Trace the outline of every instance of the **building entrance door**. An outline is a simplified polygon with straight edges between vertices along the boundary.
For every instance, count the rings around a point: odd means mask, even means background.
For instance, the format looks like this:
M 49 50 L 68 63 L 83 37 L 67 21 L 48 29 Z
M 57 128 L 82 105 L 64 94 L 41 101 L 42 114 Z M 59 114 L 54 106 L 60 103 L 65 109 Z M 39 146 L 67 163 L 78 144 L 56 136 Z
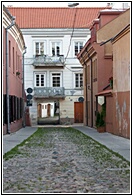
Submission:
M 38 109 L 37 108 L 38 111 L 38 117 L 41 118 L 41 104 L 39 104 L 37 105 Z
M 51 111 L 51 104 L 48 104 L 47 107 L 47 117 L 50 117 L 51 113 L 50 109 Z
M 74 122 L 77 123 L 83 123 L 83 102 L 75 102 L 74 105 Z

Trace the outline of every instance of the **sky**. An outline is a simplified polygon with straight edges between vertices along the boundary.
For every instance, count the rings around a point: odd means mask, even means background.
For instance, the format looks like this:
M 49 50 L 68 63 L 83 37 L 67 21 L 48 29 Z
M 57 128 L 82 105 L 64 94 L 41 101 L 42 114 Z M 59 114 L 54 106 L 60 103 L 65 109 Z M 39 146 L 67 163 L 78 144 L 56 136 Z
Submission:
M 16 1 L 2 1 L 2 4 L 6 5 L 5 6 L 22 7 L 68 7 L 68 3 L 70 3 L 69 1 L 65 2 L 66 1 L 57 1 L 59 2 L 55 1 L 20 1 L 22 2 Z M 76 7 L 106 7 L 107 3 L 108 3 L 110 2 L 108 1 L 86 1 L 82 2 L 84 1 L 79 2 L 78 0 L 79 5 Z M 118 1 L 114 1 L 109 3 L 114 3 L 113 4 L 113 8 L 122 8 L 122 3 L 124 3 L 124 2 Z M 132 2 L 125 1 L 126 2 L 128 2 L 129 7 L 131 3 Z

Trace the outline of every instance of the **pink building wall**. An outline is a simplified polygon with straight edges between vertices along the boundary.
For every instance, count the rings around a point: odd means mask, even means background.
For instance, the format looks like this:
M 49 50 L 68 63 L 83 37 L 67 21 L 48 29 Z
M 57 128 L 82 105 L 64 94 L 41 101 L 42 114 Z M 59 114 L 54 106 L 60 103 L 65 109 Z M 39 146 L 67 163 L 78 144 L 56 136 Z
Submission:
M 87 95 L 88 93 L 87 99 L 88 99 L 86 103 L 86 90 L 84 95 L 85 99 L 84 106 L 84 124 L 90 126 L 94 125 L 93 126 L 95 127 L 96 115 L 95 117 L 96 105 L 96 94 L 104 92 L 104 88 L 105 89 L 111 90 L 111 88 L 106 86 L 110 85 L 109 84 L 109 78 L 114 75 L 113 74 L 113 70 L 112 45 L 111 43 L 105 45 L 101 45 L 101 42 L 97 42 L 97 31 L 102 29 L 100 28 L 104 26 L 104 25 L 115 19 L 120 14 L 124 12 L 119 12 L 112 10 L 105 11 L 104 9 L 104 11 L 100 11 L 99 14 L 98 19 L 93 20 L 93 24 L 91 27 L 91 37 L 88 41 L 85 46 L 82 50 L 81 53 L 78 54 L 78 58 L 83 65 L 84 69 L 84 74 L 89 73 L 87 76 L 88 77 L 85 81 L 85 82 L 89 80 L 91 81 L 90 77 L 91 69 L 91 61 L 93 62 L 94 59 L 97 59 L 97 78 L 93 83 L 93 89 L 87 89 Z M 104 93 L 101 95 L 105 96 L 106 102 L 106 131 L 108 132 L 112 132 L 113 134 L 113 100 L 110 94 L 104 94 Z M 88 101 L 88 114 L 87 116 L 87 114 L 86 105 Z M 93 93 L 93 101 L 91 98 L 91 93 Z M 103 39 L 105 42 L 107 39 L 107 37 L 104 39 L 104 36 Z M 102 32 L 107 35 L 108 32 Z M 84 63 L 85 61 L 88 66 L 87 65 L 86 67 Z M 85 84 L 85 90 L 86 88 L 88 84 Z M 99 110 L 100 109 L 100 105 L 98 105 Z M 108 39 L 111 38 L 109 36 Z M 88 53 L 86 56 L 86 52 Z M 86 118 L 88 116 L 88 120 Z M 86 70 L 89 69 L 89 71 Z M 93 117 L 92 115 L 93 112 Z
M 15 95 L 19 97 L 22 97 L 22 54 L 16 42 L 10 33 L 8 33 L 8 41 L 10 41 L 11 45 L 11 52 L 10 50 L 11 58 L 11 62 L 9 66 L 9 94 L 11 95 Z M 6 32 L 4 28 L 3 29 L 4 34 L 3 43 L 4 48 L 3 51 L 3 94 L 6 94 L 6 46 L 5 48 L 6 44 L 5 36 Z M 19 76 L 16 76 L 16 71 L 19 70 L 20 74 Z M 14 48 L 14 64 L 13 61 L 13 46 Z M 16 55 L 16 51 L 17 53 L 17 58 Z M 14 67 L 14 72 L 13 69 L 13 65 Z
M 8 30 L 8 40 L 6 37 L 6 28 L 3 24 L 3 134 L 7 134 L 7 120 L 6 97 L 7 90 L 6 83 L 6 38 L 8 41 L 8 46 L 9 50 L 8 51 L 9 67 L 8 78 L 9 84 L 8 88 L 9 100 L 9 109 L 10 117 L 9 115 L 10 123 L 10 133 L 15 132 L 21 128 L 22 128 L 22 109 L 23 111 L 22 104 L 23 100 L 22 95 L 22 83 L 23 77 L 22 58 L 22 54 L 24 46 L 24 42 L 23 37 L 20 31 L 18 26 L 16 24 L 14 29 L 12 32 L 14 35 L 14 37 L 12 36 L 11 31 L 12 30 Z M 4 22 L 2 23 L 6 24 L 6 17 L 10 19 L 10 15 L 7 11 L 6 13 L 6 8 L 4 8 Z M 17 32 L 19 34 L 19 38 L 18 36 L 19 41 L 16 40 Z M 16 75 L 17 70 L 18 72 L 19 70 L 20 74 L 21 75 Z M 19 42 L 21 39 L 21 43 Z

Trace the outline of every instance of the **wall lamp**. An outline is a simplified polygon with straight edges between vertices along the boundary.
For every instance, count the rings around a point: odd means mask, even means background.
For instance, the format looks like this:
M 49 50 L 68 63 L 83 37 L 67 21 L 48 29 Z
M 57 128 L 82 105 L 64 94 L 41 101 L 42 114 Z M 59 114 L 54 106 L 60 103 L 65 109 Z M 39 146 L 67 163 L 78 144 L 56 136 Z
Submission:
M 73 2 L 69 3 L 68 2 L 68 7 L 74 7 L 79 5 L 79 3 Z

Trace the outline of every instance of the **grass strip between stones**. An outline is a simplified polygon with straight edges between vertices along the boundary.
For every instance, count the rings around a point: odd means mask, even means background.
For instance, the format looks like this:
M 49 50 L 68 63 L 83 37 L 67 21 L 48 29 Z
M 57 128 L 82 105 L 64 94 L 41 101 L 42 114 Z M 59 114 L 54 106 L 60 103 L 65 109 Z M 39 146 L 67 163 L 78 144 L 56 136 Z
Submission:
M 37 131 L 21 143 L 16 146 L 12 149 L 3 155 L 4 160 L 7 160 L 16 156 L 20 154 L 26 154 L 26 151 L 22 151 L 21 148 L 22 147 L 26 145 L 29 147 L 34 145 L 36 147 L 47 147 L 45 143 L 47 143 L 44 141 L 48 139 L 47 138 L 52 131 L 57 131 L 55 132 L 61 131 L 64 133 L 64 137 L 65 137 L 69 140 L 70 140 L 77 145 L 78 145 L 79 150 L 83 155 L 87 156 L 91 156 L 97 161 L 112 161 L 112 159 L 115 163 L 115 166 L 119 167 L 120 165 L 121 164 L 121 167 L 127 167 L 127 165 L 130 166 L 130 162 L 125 159 L 124 157 L 117 153 L 109 149 L 105 146 L 88 136 L 76 129 L 71 127 L 60 127 L 62 128 L 54 127 L 50 127 L 48 128 L 38 128 Z M 113 160 L 113 156 L 115 156 L 119 158 L 121 160 Z M 42 140 L 38 142 L 37 143 L 38 139 L 36 138 L 41 138 Z M 122 165 L 121 162 L 123 159 L 123 163 Z

